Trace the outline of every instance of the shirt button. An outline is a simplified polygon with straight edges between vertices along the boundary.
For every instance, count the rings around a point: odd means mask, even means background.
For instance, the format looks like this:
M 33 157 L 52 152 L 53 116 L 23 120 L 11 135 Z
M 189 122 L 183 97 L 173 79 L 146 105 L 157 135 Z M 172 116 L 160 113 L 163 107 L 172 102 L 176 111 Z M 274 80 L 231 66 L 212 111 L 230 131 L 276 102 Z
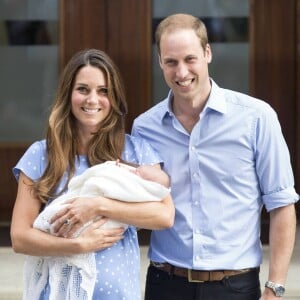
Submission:
M 200 260 L 200 256 L 198 255 L 196 255 L 195 258 L 196 261 L 199 261 Z
M 193 145 L 191 148 L 192 151 L 195 151 L 195 147 Z

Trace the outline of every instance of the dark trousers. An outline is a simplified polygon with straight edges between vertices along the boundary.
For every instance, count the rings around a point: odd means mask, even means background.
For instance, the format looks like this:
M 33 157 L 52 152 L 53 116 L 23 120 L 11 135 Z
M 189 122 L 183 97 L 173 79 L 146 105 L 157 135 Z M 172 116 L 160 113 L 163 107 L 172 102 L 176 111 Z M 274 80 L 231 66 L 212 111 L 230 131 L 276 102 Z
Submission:
M 259 278 L 259 270 L 254 270 L 243 274 L 227 277 L 220 281 L 216 281 L 200 283 L 189 282 L 187 278 L 176 276 L 160 270 L 153 266 L 149 266 L 147 274 L 145 296 L 145 300 L 257 300 L 260 298 L 261 294 Z

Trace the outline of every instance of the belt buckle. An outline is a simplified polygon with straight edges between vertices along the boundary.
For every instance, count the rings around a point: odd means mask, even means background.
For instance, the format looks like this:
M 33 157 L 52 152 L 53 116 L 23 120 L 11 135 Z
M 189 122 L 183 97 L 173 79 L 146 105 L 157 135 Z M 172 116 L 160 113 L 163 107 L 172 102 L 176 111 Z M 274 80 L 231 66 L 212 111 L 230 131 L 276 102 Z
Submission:
M 188 269 L 188 281 L 191 282 L 195 282 L 202 283 L 206 281 L 197 280 L 192 278 L 192 269 Z
M 162 268 L 166 265 L 163 263 L 155 262 L 151 261 L 151 263 L 154 267 L 158 268 Z

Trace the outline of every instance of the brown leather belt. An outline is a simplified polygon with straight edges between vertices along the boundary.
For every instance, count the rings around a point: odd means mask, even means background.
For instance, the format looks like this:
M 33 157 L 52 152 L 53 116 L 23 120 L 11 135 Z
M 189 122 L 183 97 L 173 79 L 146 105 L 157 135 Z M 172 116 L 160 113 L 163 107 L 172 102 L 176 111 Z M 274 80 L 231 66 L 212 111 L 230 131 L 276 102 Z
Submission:
M 252 268 L 237 270 L 225 270 L 203 271 L 183 268 L 174 266 L 168 263 L 158 263 L 151 261 L 150 260 L 150 265 L 151 265 L 157 268 L 162 271 L 166 272 L 171 275 L 174 275 L 187 278 L 189 282 L 201 282 L 216 281 L 220 281 L 226 277 L 231 276 L 239 275 L 240 274 L 249 272 L 256 269 L 257 268 Z

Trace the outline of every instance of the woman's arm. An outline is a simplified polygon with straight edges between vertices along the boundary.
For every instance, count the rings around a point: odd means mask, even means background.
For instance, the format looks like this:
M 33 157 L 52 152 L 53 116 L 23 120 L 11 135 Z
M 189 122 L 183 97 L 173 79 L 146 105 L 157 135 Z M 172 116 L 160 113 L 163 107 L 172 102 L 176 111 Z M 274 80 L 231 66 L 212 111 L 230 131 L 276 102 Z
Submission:
M 173 227 L 175 211 L 171 196 L 170 194 L 161 201 L 145 202 L 124 202 L 103 197 L 101 196 L 92 198 L 76 198 L 70 202 L 70 205 L 57 213 L 53 219 L 54 224 L 53 228 L 57 235 L 62 236 L 66 235 L 69 237 L 73 235 L 78 229 L 90 219 L 94 219 L 98 216 L 104 216 L 110 219 L 116 220 L 120 222 L 133 225 L 140 228 L 158 230 Z M 70 230 L 65 231 L 63 224 L 66 219 L 71 219 Z M 93 203 L 92 205 L 87 202 Z
M 41 204 L 39 200 L 34 197 L 31 188 L 32 181 L 25 175 L 21 171 L 19 179 L 18 190 L 13 212 L 11 227 L 11 240 L 14 251 L 25 254 L 40 256 L 44 256 L 69 255 L 89 252 L 106 248 L 112 245 L 116 242 L 121 239 L 124 230 L 119 228 L 117 229 L 103 230 L 98 228 L 104 223 L 101 220 L 93 224 L 82 233 L 78 238 L 68 239 L 51 235 L 34 228 L 33 227 L 34 221 L 38 215 L 41 208 Z

